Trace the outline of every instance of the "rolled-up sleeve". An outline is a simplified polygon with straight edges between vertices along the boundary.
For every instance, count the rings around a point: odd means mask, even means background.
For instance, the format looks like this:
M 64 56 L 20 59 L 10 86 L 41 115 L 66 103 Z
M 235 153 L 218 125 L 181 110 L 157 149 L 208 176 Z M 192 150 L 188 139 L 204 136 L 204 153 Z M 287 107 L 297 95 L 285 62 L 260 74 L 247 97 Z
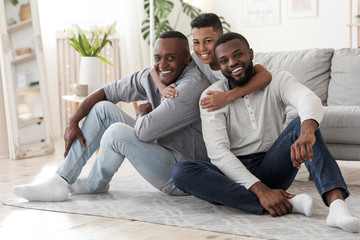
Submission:
M 128 77 L 106 84 L 103 88 L 106 96 L 106 100 L 111 101 L 109 102 L 117 103 L 121 101 L 124 102 L 130 102 L 134 101 L 145 100 L 147 95 L 145 90 L 141 82 L 144 78 L 148 78 L 149 74 L 148 75 L 149 69 L 145 69 L 145 70 L 137 72 Z

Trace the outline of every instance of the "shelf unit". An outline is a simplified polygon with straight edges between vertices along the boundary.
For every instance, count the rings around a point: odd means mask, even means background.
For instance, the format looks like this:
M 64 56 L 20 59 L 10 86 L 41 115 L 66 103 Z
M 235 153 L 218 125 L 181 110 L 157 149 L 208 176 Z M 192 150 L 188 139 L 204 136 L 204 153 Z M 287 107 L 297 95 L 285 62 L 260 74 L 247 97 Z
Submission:
M 11 25 L 7 27 L 8 33 L 12 33 L 29 27 L 32 26 L 32 19 L 29 19 L 22 21 L 13 25 Z
M 13 60 L 10 62 L 15 65 L 28 62 L 32 60 L 35 60 L 36 58 L 36 54 L 34 53 L 31 53 L 17 57 Z
M 14 6 L 9 0 L 0 0 L 0 29 L 1 33 L 0 56 L 1 70 L 3 86 L 7 125 L 9 140 L 9 151 L 12 159 L 18 159 L 31 157 L 46 154 L 53 152 L 53 145 L 51 139 L 49 124 L 49 109 L 46 82 L 45 63 L 43 54 L 39 20 L 36 0 L 18 0 L 18 4 Z
M 16 89 L 15 95 L 21 97 L 21 96 L 25 96 L 31 93 L 38 92 L 40 91 L 40 87 L 38 86 L 32 86 L 34 87 L 30 87 L 23 89 Z
M 354 28 L 356 32 L 356 37 L 357 41 L 356 46 L 358 48 L 360 48 L 360 23 L 354 23 L 353 20 L 354 22 L 353 4 L 353 0 L 349 0 L 350 2 L 350 22 L 347 26 L 349 27 L 350 41 L 350 48 L 354 47 L 353 46 L 353 32 Z M 357 0 L 357 13 L 359 16 L 360 12 L 360 0 Z

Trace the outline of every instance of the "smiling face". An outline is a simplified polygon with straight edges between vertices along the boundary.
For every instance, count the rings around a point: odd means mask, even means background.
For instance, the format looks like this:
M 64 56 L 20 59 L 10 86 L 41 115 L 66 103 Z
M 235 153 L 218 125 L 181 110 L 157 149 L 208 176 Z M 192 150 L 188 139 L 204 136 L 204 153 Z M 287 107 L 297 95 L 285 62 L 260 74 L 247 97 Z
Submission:
M 193 28 L 192 30 L 193 44 L 193 49 L 196 55 L 200 58 L 202 62 L 206 64 L 210 64 L 210 67 L 214 70 L 218 70 L 220 69 L 214 55 L 214 50 L 215 44 L 217 40 L 219 37 L 218 33 L 214 32 L 212 27 L 203 27 L 199 28 Z
M 188 48 L 187 49 L 188 44 L 186 40 L 177 38 L 160 38 L 157 42 L 154 51 L 154 61 L 155 59 L 154 67 L 158 74 L 161 82 L 166 85 L 168 85 L 176 81 L 190 61 L 190 54 Z
M 246 84 L 250 80 L 253 75 L 253 62 L 252 64 L 253 56 L 253 51 L 246 46 L 243 42 L 238 39 L 233 39 L 217 46 L 215 50 L 216 58 L 220 66 L 221 70 L 224 75 L 229 81 L 231 88 L 238 86 L 242 86 Z

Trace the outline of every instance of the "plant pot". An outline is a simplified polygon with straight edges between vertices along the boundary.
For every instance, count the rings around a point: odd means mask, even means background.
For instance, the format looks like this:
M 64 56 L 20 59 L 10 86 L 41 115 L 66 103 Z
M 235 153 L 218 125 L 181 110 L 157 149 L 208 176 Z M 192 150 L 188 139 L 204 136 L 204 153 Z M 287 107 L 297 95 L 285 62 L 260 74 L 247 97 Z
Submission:
M 88 93 L 90 94 L 101 87 L 100 84 L 100 60 L 96 57 L 81 57 L 80 63 L 79 78 L 79 83 L 84 84 L 88 84 Z

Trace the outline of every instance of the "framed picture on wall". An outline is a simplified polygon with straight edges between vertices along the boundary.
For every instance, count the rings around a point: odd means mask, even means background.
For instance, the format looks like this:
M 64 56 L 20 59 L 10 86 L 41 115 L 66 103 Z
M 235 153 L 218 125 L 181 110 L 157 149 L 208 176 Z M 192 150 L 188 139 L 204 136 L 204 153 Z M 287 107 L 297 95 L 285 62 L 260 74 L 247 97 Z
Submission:
M 317 0 L 288 0 L 288 17 L 291 18 L 302 18 L 313 17 L 317 17 Z
M 243 19 L 243 26 L 251 26 L 272 25 L 276 25 L 280 24 L 280 0 L 243 0 L 243 15 L 242 13 Z

